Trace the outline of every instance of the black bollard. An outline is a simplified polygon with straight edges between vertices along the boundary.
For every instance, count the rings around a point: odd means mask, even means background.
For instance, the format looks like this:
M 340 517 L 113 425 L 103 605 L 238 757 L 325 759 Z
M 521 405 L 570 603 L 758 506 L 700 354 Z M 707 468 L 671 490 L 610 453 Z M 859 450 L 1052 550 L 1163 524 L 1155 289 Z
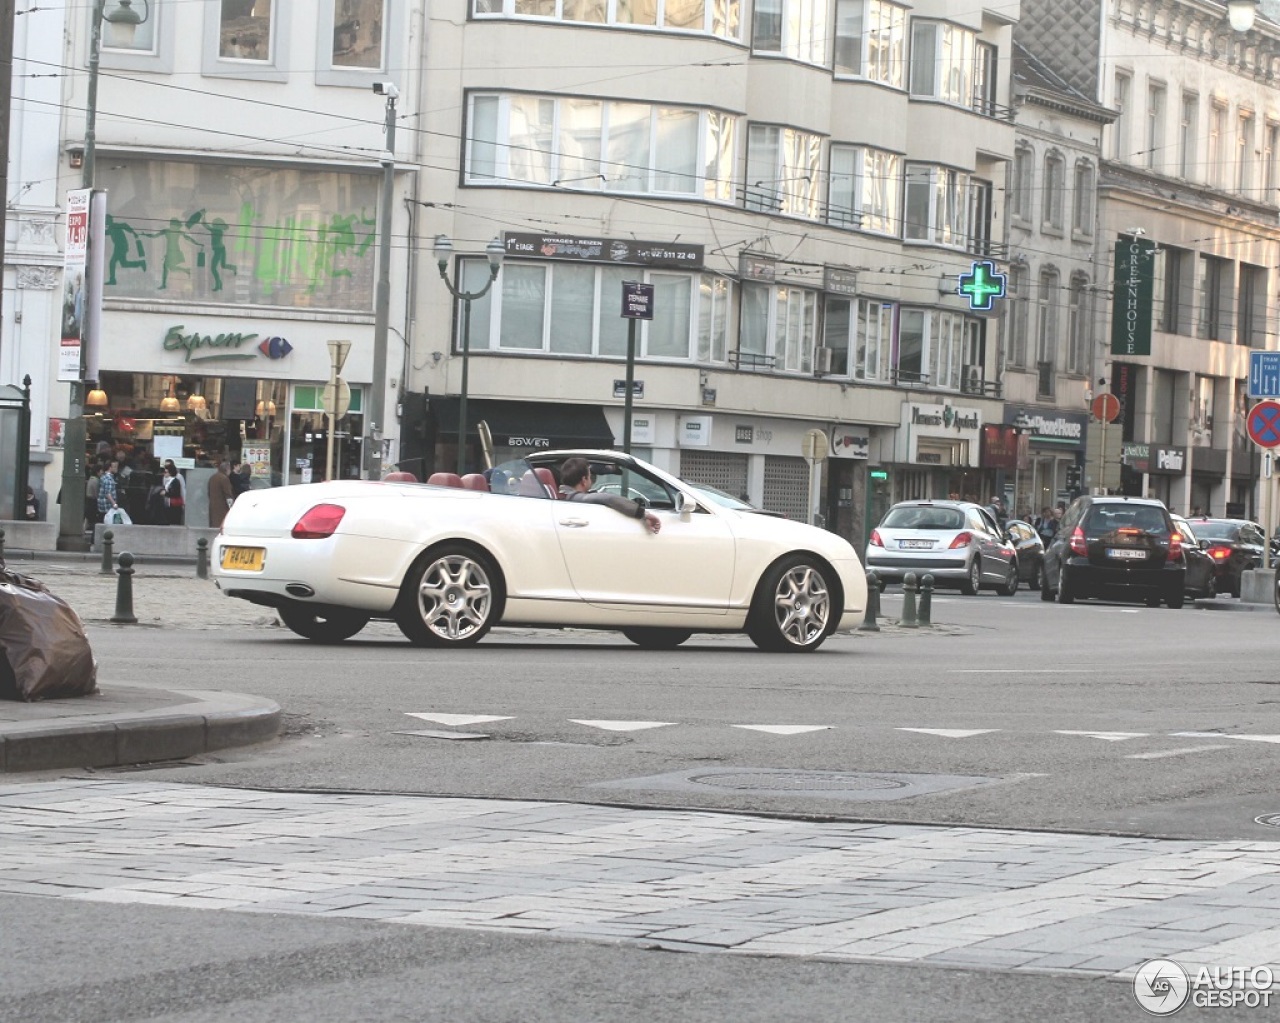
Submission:
M 917 617 L 917 605 L 916 601 L 917 587 L 917 578 L 916 573 L 905 573 L 903 581 L 903 608 L 899 625 L 904 628 L 917 628 L 919 624 Z
M 137 624 L 137 619 L 133 611 L 132 577 L 134 573 L 132 566 L 134 561 L 133 555 L 128 552 L 122 552 L 119 559 L 117 595 L 115 612 L 110 619 L 111 623 L 122 624 Z
M 930 574 L 924 574 L 921 580 L 920 587 L 921 591 L 919 605 L 918 623 L 922 626 L 931 627 L 931 603 L 934 590 L 934 577 Z
M 102 560 L 99 574 L 108 575 L 114 574 L 113 563 L 113 547 L 114 535 L 112 530 L 108 529 L 104 531 L 102 539 Z
M 5 532 L 3 528 L 0 528 L 0 564 L 4 564 L 5 555 L 4 550 L 5 536 Z
M 204 537 L 197 538 L 197 558 L 196 573 L 198 578 L 203 579 L 208 579 L 209 575 L 209 544 L 208 539 Z
M 880 611 L 880 593 L 878 577 L 873 570 L 866 570 L 867 590 L 867 603 L 862 624 L 858 627 L 858 631 L 880 631 L 877 621 Z

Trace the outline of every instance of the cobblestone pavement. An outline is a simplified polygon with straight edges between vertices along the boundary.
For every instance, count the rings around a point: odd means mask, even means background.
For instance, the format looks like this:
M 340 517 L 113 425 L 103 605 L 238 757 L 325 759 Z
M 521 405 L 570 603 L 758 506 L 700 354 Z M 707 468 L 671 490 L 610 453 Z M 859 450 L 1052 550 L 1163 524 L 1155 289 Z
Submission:
M 0 892 L 92 901 L 383 920 L 405 924 L 528 932 L 693 951 L 729 950 L 733 952 L 1128 977 L 1147 959 L 1168 955 L 1186 966 L 1280 967 L 1280 843 L 1187 841 L 896 825 L 800 822 L 730 814 L 628 809 L 525 801 L 269 792 L 174 784 L 70 779 L 0 788 Z

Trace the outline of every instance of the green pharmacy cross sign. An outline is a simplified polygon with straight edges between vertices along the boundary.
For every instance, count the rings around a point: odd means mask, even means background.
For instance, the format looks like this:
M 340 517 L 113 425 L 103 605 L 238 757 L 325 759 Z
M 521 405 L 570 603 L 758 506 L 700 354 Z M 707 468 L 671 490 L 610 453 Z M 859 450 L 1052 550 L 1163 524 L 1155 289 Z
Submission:
M 977 311 L 988 311 L 992 309 L 994 299 L 1006 297 L 1006 275 L 997 272 L 992 261 L 975 261 L 969 273 L 959 275 L 959 284 L 957 293 L 964 296 L 968 299 L 970 309 Z

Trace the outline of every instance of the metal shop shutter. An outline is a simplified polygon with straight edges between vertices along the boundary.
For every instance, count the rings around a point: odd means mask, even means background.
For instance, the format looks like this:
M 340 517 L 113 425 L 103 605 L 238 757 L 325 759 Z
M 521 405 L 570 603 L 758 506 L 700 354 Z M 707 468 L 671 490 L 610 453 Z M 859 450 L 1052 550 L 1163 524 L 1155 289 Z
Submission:
M 737 497 L 746 493 L 748 476 L 748 458 L 747 454 L 726 453 L 685 449 L 681 451 L 680 476 L 687 481 L 711 486 Z
M 789 518 L 801 522 L 807 521 L 809 482 L 809 472 L 807 462 L 801 457 L 766 457 L 764 468 L 763 495 L 763 507 L 767 510 L 781 512 Z

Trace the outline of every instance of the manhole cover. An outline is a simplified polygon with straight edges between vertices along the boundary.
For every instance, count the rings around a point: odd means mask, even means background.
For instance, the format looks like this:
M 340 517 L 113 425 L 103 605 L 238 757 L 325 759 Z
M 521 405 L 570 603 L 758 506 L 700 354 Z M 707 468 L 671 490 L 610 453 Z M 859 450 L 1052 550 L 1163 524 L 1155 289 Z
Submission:
M 1280 828 L 1280 813 L 1272 813 L 1259 816 L 1254 819 L 1256 823 L 1266 826 Z
M 722 772 L 690 775 L 689 780 L 703 785 L 741 791 L 861 791 L 906 788 L 906 782 L 880 776 L 853 773 L 786 771 L 734 773 Z

